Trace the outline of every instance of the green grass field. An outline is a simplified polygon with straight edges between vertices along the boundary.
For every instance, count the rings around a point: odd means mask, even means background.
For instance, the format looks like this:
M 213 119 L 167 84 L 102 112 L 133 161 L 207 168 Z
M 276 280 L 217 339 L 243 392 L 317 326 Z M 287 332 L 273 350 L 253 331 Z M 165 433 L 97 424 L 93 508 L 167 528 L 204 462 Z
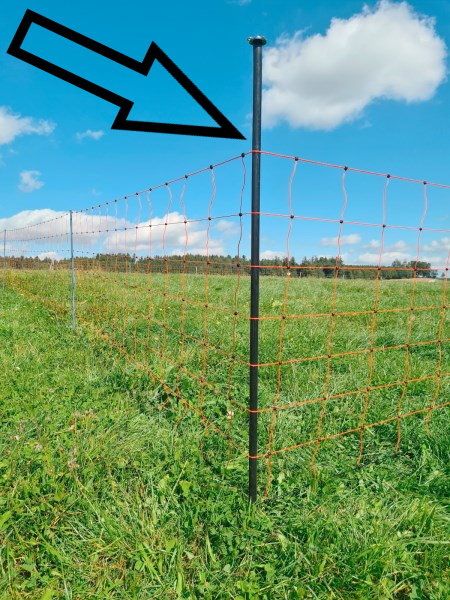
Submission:
M 333 286 L 331 281 L 292 279 L 284 309 L 285 278 L 262 277 L 261 315 L 272 318 L 261 323 L 261 363 L 300 358 L 301 362 L 281 365 L 278 391 L 278 365 L 260 367 L 260 407 L 270 409 L 276 396 L 280 405 L 312 402 L 277 411 L 271 450 L 306 443 L 305 447 L 271 456 L 272 478 L 267 501 L 249 507 L 246 495 L 247 459 L 237 448 L 247 448 L 248 353 L 248 278 L 224 277 L 209 277 L 207 310 L 205 306 L 205 277 L 170 275 L 120 275 L 77 274 L 77 332 L 70 331 L 70 291 L 68 273 L 7 273 L 7 288 L 0 296 L 1 479 L 0 537 L 2 545 L 0 594 L 6 598 L 411 598 L 447 599 L 450 590 L 448 555 L 449 532 L 448 407 L 432 411 L 427 435 L 425 424 L 428 405 L 448 402 L 450 379 L 444 375 L 437 391 L 436 371 L 441 360 L 440 374 L 450 371 L 449 342 L 420 344 L 450 337 L 450 325 L 442 283 L 417 282 L 413 318 L 410 322 L 411 281 L 381 281 L 374 344 L 375 350 L 372 375 L 368 368 L 375 293 L 375 281 L 338 281 L 331 353 L 344 355 L 326 360 Z M 365 423 L 392 420 L 364 432 L 362 466 L 358 470 L 359 433 L 336 437 L 322 443 L 315 459 L 317 479 L 310 470 L 322 401 L 328 364 L 330 376 L 323 419 L 323 437 L 359 427 L 366 394 L 353 391 L 382 385 L 405 380 L 405 341 L 410 342 L 408 381 L 401 405 L 401 414 L 424 410 L 401 421 L 401 442 L 396 455 L 398 403 L 403 385 L 370 390 Z M 234 449 L 230 457 L 228 441 L 174 397 L 167 398 L 164 387 L 151 378 L 153 372 L 224 433 L 229 430 Z M 267 452 L 272 411 L 260 413 L 260 454 Z M 261 494 L 267 482 L 266 460 L 260 460 Z M 282 313 L 301 318 L 285 320 L 280 354 Z M 46 299 L 45 307 L 31 295 Z M 230 395 L 234 414 L 230 424 Z M 184 346 L 179 331 L 186 333 Z

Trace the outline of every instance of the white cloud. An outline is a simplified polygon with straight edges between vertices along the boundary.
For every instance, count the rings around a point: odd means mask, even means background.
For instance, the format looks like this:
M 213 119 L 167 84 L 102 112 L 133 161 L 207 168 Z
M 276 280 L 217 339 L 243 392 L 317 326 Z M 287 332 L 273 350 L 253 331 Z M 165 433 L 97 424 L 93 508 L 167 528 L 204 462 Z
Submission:
M 45 245 L 45 238 L 52 241 L 52 246 L 56 246 L 67 245 L 69 226 L 69 218 L 66 213 L 49 209 L 32 210 L 22 211 L 10 217 L 0 219 L 0 230 L 7 230 L 6 239 L 6 250 L 9 255 L 18 256 L 37 256 L 42 255 L 44 259 L 47 252 L 54 252 L 54 250 L 44 251 L 42 250 Z
M 358 234 L 350 234 L 341 236 L 340 242 L 341 246 L 348 245 L 357 244 L 361 242 L 361 236 Z M 338 237 L 325 238 L 321 238 L 320 243 L 323 246 L 337 246 L 338 242 Z
M 235 223 L 229 220 L 221 219 L 216 223 L 215 227 L 216 231 L 220 232 L 225 236 L 232 236 L 238 234 L 240 231 L 240 227 Z
M 185 231 L 184 216 L 175 211 L 162 217 L 153 217 L 151 221 L 141 221 L 138 229 L 133 232 L 120 231 L 105 238 L 104 245 L 121 252 L 125 251 L 146 254 L 150 253 L 150 241 L 152 254 L 183 254 L 186 240 L 186 230 L 188 243 L 186 249 L 187 253 L 206 255 L 207 228 L 203 224 L 195 222 L 188 222 Z M 214 238 L 210 231 L 208 243 L 208 251 L 210 255 L 224 253 L 223 240 Z M 127 227 L 135 224 L 127 222 Z
M 433 253 L 437 253 L 445 251 L 450 251 L 450 237 L 444 237 L 437 240 L 433 240 L 428 244 L 424 244 L 423 249 L 424 251 Z
M 96 140 L 98 140 L 104 136 L 105 132 L 102 130 L 94 131 L 89 129 L 84 132 L 77 132 L 75 136 L 78 142 L 81 142 L 83 139 L 88 138 Z
M 28 193 L 39 189 L 43 187 L 45 183 L 38 179 L 41 174 L 39 171 L 33 170 L 28 171 L 22 171 L 20 174 L 20 182 L 18 186 L 20 191 Z
M 408 261 L 415 261 L 417 257 L 417 252 L 415 251 L 410 253 L 406 252 L 391 250 L 395 245 L 388 247 L 388 251 L 383 252 L 381 264 L 384 266 L 391 266 L 392 262 L 397 259 L 401 261 L 405 260 Z M 426 255 L 421 254 L 418 260 L 430 263 L 431 268 L 437 268 L 442 269 L 446 264 L 447 256 L 442 254 Z M 379 253 L 364 253 L 359 256 L 355 264 L 364 264 L 377 265 L 379 260 Z M 440 248 L 441 251 L 445 249 Z M 450 243 L 449 245 L 449 251 L 450 249 Z
M 448 255 L 432 255 L 428 256 L 426 255 L 421 255 L 419 259 L 421 261 L 428 262 L 431 264 L 432 268 L 437 268 L 441 269 L 446 267 L 447 259 Z M 416 257 L 414 255 L 413 259 L 414 261 Z
M 82 213 L 74 213 L 73 218 L 74 244 L 76 251 L 93 251 L 114 253 L 119 252 L 142 255 L 149 255 L 151 250 L 152 255 L 162 255 L 165 250 L 166 255 L 183 254 L 186 238 L 184 216 L 176 211 L 162 217 L 153 217 L 151 221 L 140 221 L 138 228 L 135 222 L 111 215 L 86 215 Z M 7 239 L 11 252 L 17 255 L 39 255 L 35 248 L 42 249 L 47 237 L 54 246 L 66 247 L 64 251 L 67 255 L 69 239 L 69 217 L 67 213 L 46 209 L 23 211 L 9 218 L 0 219 L 0 230 L 8 230 Z M 185 252 L 206 255 L 207 226 L 199 222 L 187 222 L 188 245 Z M 208 243 L 209 254 L 225 254 L 224 240 L 216 237 L 210 232 Z
M 41 260 L 48 259 L 50 259 L 54 261 L 58 261 L 64 258 L 60 256 L 57 252 L 53 251 L 48 251 L 50 252 L 45 252 L 38 254 L 38 258 Z
M 92 195 L 97 197 L 102 195 L 102 193 L 98 191 L 97 190 L 96 188 L 92 188 L 91 193 Z
M 388 246 L 384 246 L 383 252 L 396 251 L 406 251 L 411 249 L 411 246 L 403 240 L 398 240 L 398 241 Z M 367 244 L 362 245 L 362 248 L 367 249 L 376 249 L 381 248 L 381 241 L 373 239 Z
M 390 265 L 393 261 L 397 259 L 402 261 L 405 260 L 411 260 L 416 259 L 412 255 L 404 252 L 398 251 L 389 251 L 383 252 L 381 264 L 386 265 Z M 361 254 L 358 258 L 358 262 L 361 264 L 378 264 L 379 258 L 379 253 L 368 253 L 370 252 Z
M 392 244 L 391 248 L 398 250 L 407 250 L 411 248 L 412 247 L 403 240 L 398 240 L 398 241 L 393 244 Z
M 363 248 L 370 249 L 375 249 L 380 247 L 381 246 L 381 242 L 378 240 L 372 240 L 367 244 L 363 245 Z
M 0 106 L 0 145 L 8 144 L 12 142 L 18 137 L 22 135 L 28 135 L 32 134 L 41 135 L 48 135 L 52 133 L 56 127 L 54 123 L 46 120 L 36 120 L 30 117 L 23 117 L 19 114 L 12 112 L 11 109 L 5 106 Z
M 66 213 L 50 209 L 37 209 L 35 210 L 22 211 L 8 218 L 0 218 L 0 230 L 11 230 L 24 227 L 35 226 L 45 221 L 63 216 Z
M 417 14 L 407 2 L 396 3 L 383 0 L 373 9 L 365 6 L 362 11 L 345 20 L 334 18 L 325 35 L 318 34 L 306 37 L 299 31 L 292 37 L 283 36 L 275 47 L 266 50 L 263 71 L 266 88 L 263 100 L 264 124 L 269 127 L 286 120 L 291 126 L 329 130 L 360 117 L 367 106 L 376 99 L 388 99 L 409 102 L 429 100 L 446 77 L 445 59 L 447 52 L 445 43 L 435 32 L 434 19 Z
M 280 251 L 276 251 L 266 250 L 261 253 L 260 256 L 261 259 L 273 259 L 277 258 L 281 259 L 285 258 L 286 254 L 285 252 Z

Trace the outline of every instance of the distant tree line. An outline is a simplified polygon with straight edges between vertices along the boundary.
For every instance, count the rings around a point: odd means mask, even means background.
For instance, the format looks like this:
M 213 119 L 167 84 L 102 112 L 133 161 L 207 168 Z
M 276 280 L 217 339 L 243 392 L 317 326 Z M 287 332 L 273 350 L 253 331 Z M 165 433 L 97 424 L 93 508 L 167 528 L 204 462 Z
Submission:
M 162 273 L 169 272 L 183 272 L 193 274 L 231 274 L 239 269 L 243 275 L 251 272 L 250 259 L 244 255 L 240 257 L 229 255 L 210 255 L 208 258 L 201 254 L 194 254 L 147 257 L 136 256 L 128 253 L 110 254 L 97 254 L 90 257 L 75 257 L 74 261 L 76 270 L 119 272 Z M 342 258 L 317 256 L 308 257 L 304 257 L 299 263 L 293 256 L 289 259 L 277 257 L 260 259 L 261 275 L 284 276 L 288 270 L 293 277 L 335 278 L 336 274 L 342 279 L 376 279 L 378 269 L 375 265 L 358 265 L 344 264 Z M 390 267 L 382 266 L 379 278 L 386 279 L 413 279 L 415 269 L 417 278 L 437 278 L 438 272 L 431 268 L 431 263 L 423 261 L 402 261 L 395 259 Z M 70 268 L 71 262 L 69 258 L 59 259 L 20 256 L 22 257 L 7 257 L 7 263 L 12 269 L 56 270 Z
M 336 268 L 339 272 L 339 277 L 350 279 L 376 279 L 378 270 L 377 266 L 371 265 L 356 265 L 346 264 L 340 259 L 336 262 L 336 258 L 316 257 L 308 258 L 304 257 L 299 266 L 300 268 L 293 267 L 296 271 L 298 276 L 305 277 L 335 277 Z M 385 266 L 381 267 L 380 276 L 383 279 L 407 279 L 414 278 L 414 272 L 416 269 L 416 277 L 421 278 L 437 278 L 438 272 L 431 268 L 431 263 L 423 261 L 402 261 L 395 259 L 389 268 Z

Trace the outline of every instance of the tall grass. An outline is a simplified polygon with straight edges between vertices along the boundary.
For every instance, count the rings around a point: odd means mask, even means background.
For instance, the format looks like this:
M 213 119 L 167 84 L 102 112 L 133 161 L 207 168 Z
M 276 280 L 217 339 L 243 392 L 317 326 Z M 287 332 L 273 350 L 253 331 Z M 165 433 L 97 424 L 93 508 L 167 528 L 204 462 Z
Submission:
M 148 332 L 147 314 L 157 323 L 164 312 L 173 329 L 181 327 L 179 303 L 156 293 L 149 299 L 144 278 L 101 281 L 86 272 L 77 286 L 79 333 L 69 331 L 70 298 L 64 274 L 43 279 L 42 274 L 15 273 L 6 282 L 22 292 L 7 290 L 0 297 L 0 376 L 2 431 L 0 439 L 2 490 L 0 528 L 2 545 L 0 593 L 7 598 L 416 598 L 448 598 L 449 481 L 448 466 L 448 409 L 433 412 L 428 436 L 424 427 L 425 413 L 402 420 L 402 442 L 396 455 L 397 421 L 365 431 L 363 464 L 356 468 L 360 435 L 343 436 L 323 443 L 316 458 L 317 480 L 309 467 L 314 446 L 272 456 L 273 477 L 268 502 L 249 507 L 246 495 L 246 457 L 234 451 L 229 459 L 228 441 L 204 426 L 198 416 L 173 398 L 166 404 L 165 389 L 148 374 L 154 371 L 172 385 L 178 384 L 191 403 L 197 402 L 199 385 L 185 374 L 177 380 L 176 369 L 145 348 Z M 283 356 L 321 356 L 329 331 L 330 317 L 310 317 L 287 322 L 283 339 Z M 323 359 L 283 367 L 281 394 L 290 402 L 323 395 Z M 319 403 L 282 411 L 277 416 L 274 444 L 286 446 L 316 437 Z M 330 312 L 330 281 L 291 281 L 289 314 L 317 314 Z M 205 412 L 217 426 L 228 425 L 227 402 L 229 363 L 210 352 L 207 376 L 219 393 L 205 392 Z M 372 314 L 336 317 L 333 353 L 368 347 Z M 332 361 L 333 392 L 350 391 L 367 384 L 367 355 Z M 339 282 L 335 312 L 372 310 L 373 282 Z M 360 397 L 329 401 L 324 417 L 324 432 L 336 432 L 361 418 Z M 381 347 L 403 344 L 408 330 L 408 313 L 378 315 L 376 344 Z M 382 383 L 404 377 L 405 350 L 380 351 L 373 380 Z M 210 345 L 228 349 L 234 316 L 207 309 L 207 335 Z M 209 281 L 209 304 L 234 311 L 235 278 L 217 277 Z M 410 340 L 436 340 L 441 308 L 415 313 Z M 381 282 L 380 308 L 408 307 L 412 282 Z M 261 314 L 280 315 L 285 280 L 263 277 Z M 436 373 L 437 346 L 419 346 L 411 354 L 411 376 Z M 381 420 L 397 413 L 398 390 L 371 395 L 370 418 Z M 278 353 L 280 320 L 261 323 L 261 361 L 268 362 Z M 409 385 L 403 409 L 428 406 L 437 383 L 433 380 Z M 417 283 L 415 306 L 442 306 L 442 284 Z M 277 390 L 274 367 L 261 367 L 261 406 L 270 405 Z M 204 308 L 191 305 L 185 316 L 185 331 L 202 340 Z M 247 403 L 246 366 L 236 366 L 232 382 L 233 397 Z M 247 350 L 248 319 L 236 319 L 236 355 L 244 357 Z M 185 283 L 184 293 L 200 303 L 204 298 L 204 280 L 191 276 Z M 246 447 L 246 414 L 236 409 L 232 438 Z M 202 369 L 202 348 L 191 341 L 187 353 L 189 369 Z M 108 349 L 106 334 L 128 350 L 144 368 Z M 239 313 L 248 314 L 248 281 L 243 277 L 238 293 Z M 260 448 L 264 453 L 269 429 L 268 417 L 261 415 Z M 167 334 L 164 351 L 179 354 L 179 338 Z M 40 294 L 65 320 L 24 295 Z M 152 287 L 164 293 L 165 276 L 153 276 Z M 170 296 L 177 296 L 182 282 L 170 277 Z M 155 348 L 161 333 L 154 322 L 149 336 Z M 448 385 L 443 377 L 439 400 L 448 398 Z M 450 369 L 444 344 L 442 372 Z M 449 337 L 446 317 L 441 337 Z M 264 464 L 261 460 L 261 478 L 264 485 Z M 90 333 L 83 323 L 94 324 Z
M 376 281 L 339 280 L 335 294 L 333 280 L 291 278 L 285 306 L 286 278 L 261 277 L 260 364 L 260 409 L 271 409 L 274 403 L 289 407 L 278 411 L 274 428 L 271 410 L 260 414 L 259 454 L 266 454 L 272 429 L 272 452 L 300 444 L 311 444 L 317 439 L 320 416 L 323 412 L 321 436 L 327 437 L 360 427 L 365 412 L 364 424 L 392 420 L 390 429 L 397 430 L 396 416 L 422 411 L 417 418 L 424 422 L 431 404 L 438 406 L 447 402 L 450 389 L 450 315 L 442 306 L 447 304 L 445 282 L 382 281 L 378 283 L 377 312 L 372 344 Z M 203 415 L 212 426 L 231 438 L 232 445 L 244 454 L 247 448 L 247 428 L 250 294 L 248 277 L 191 275 L 150 273 L 109 274 L 92 270 L 77 273 L 76 309 L 78 325 L 87 327 L 98 341 L 108 346 L 112 354 L 124 354 Z M 19 272 L 11 274 L 11 285 L 43 300 L 69 323 L 70 317 L 70 272 Z M 365 391 L 368 386 L 376 388 L 366 397 Z M 414 295 L 412 319 L 410 309 L 413 289 Z M 375 347 L 371 366 L 369 349 Z M 167 403 L 170 397 L 163 395 L 161 403 Z M 329 398 L 323 411 L 323 395 Z M 443 377 L 436 379 L 437 368 Z M 359 434 L 352 439 L 359 444 Z M 283 313 L 292 318 L 282 319 Z

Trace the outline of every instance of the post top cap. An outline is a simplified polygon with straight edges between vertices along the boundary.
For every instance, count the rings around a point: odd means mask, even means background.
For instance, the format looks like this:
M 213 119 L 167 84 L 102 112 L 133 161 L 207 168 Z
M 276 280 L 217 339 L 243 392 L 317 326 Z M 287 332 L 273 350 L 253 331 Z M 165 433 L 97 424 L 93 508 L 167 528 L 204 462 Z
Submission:
M 253 37 L 249 37 L 247 38 L 249 43 L 253 46 L 254 45 L 263 46 L 267 44 L 267 39 L 263 36 L 255 36 Z

